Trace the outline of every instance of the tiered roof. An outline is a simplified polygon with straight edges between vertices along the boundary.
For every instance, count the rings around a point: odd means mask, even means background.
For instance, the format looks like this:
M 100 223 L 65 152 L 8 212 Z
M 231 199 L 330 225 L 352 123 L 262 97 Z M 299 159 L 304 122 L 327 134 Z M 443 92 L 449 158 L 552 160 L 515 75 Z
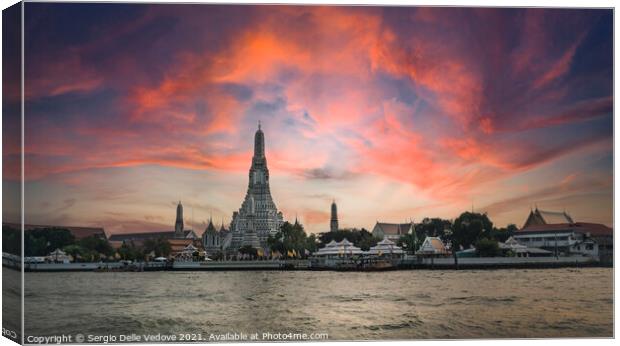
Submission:
M 406 235 L 409 230 L 411 226 L 411 223 L 389 223 L 379 222 L 377 221 L 375 228 L 378 227 L 386 235 Z
M 418 251 L 416 251 L 416 254 L 427 255 L 443 255 L 448 253 L 445 246 L 439 237 L 426 237 L 422 245 Z
M 370 254 L 376 255 L 383 254 L 403 254 L 404 252 L 402 248 L 398 246 L 392 241 L 387 238 L 385 238 L 367 252 Z
M 570 224 L 574 223 L 574 222 L 570 215 L 565 212 L 546 211 L 540 210 L 537 207 L 535 210 L 531 211 L 522 228 L 525 228 L 534 225 L 557 224 L 561 224 L 566 223 Z
M 335 255 L 354 255 L 363 254 L 364 252 L 359 248 L 345 238 L 341 241 L 337 243 L 334 239 L 323 248 L 320 249 L 314 254 L 318 256 Z

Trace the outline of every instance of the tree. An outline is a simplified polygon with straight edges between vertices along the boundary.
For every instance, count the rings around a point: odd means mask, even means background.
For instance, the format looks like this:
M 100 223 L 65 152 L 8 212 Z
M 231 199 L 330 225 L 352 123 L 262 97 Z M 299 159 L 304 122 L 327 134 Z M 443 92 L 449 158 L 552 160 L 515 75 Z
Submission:
M 123 243 L 119 249 L 118 250 L 119 255 L 120 255 L 123 260 L 129 260 L 133 261 L 138 260 L 143 260 L 144 258 L 144 254 L 142 249 L 136 246 L 133 242 L 128 242 L 130 243 Z
M 21 255 L 21 244 L 22 246 L 21 230 L 12 227 L 7 225 L 3 225 L 2 236 L 2 251 L 6 253 L 17 255 Z
M 373 236 L 370 232 L 363 228 L 361 229 L 354 228 L 352 229 L 343 229 L 333 232 L 327 232 L 319 234 L 319 247 L 324 247 L 325 245 L 333 240 L 339 242 L 346 238 L 348 240 L 358 247 L 365 251 L 369 250 L 371 247 L 376 245 L 379 239 Z
M 75 239 L 69 230 L 61 228 L 38 228 L 25 231 L 24 248 L 25 256 L 44 256 L 58 248 L 62 248 L 67 245 L 74 244 Z
M 499 248 L 497 240 L 487 238 L 483 238 L 478 240 L 475 244 L 477 254 L 481 257 L 493 257 L 500 256 L 501 252 L 500 248 Z
M 415 233 L 411 234 L 406 234 L 400 237 L 397 242 L 396 244 L 399 246 L 404 248 L 409 253 L 415 253 L 416 250 L 420 247 L 422 243 Z
M 282 254 L 286 254 L 290 251 L 294 251 L 299 254 L 304 254 L 306 250 L 313 252 L 316 248 L 316 236 L 312 235 L 308 237 L 304 230 L 303 226 L 299 223 L 292 224 L 288 222 L 284 222 L 278 232 L 274 235 L 268 237 L 267 243 L 271 251 L 276 251 Z
M 78 243 L 81 247 L 97 254 L 98 258 L 100 253 L 106 256 L 110 256 L 114 254 L 114 250 L 107 240 L 97 237 L 93 236 L 89 236 L 81 239 Z
M 72 256 L 76 262 L 82 261 L 86 256 L 86 249 L 76 244 L 72 244 L 66 246 L 62 249 L 66 254 Z
M 237 251 L 242 254 L 246 254 L 250 255 L 251 258 L 255 258 L 258 256 L 258 252 L 256 248 L 255 248 L 250 245 L 247 245 L 243 246 Z
M 142 252 L 146 255 L 152 252 L 155 254 L 155 257 L 168 257 L 172 251 L 171 245 L 167 239 L 161 238 L 154 239 L 148 239 L 144 241 L 143 246 Z
M 518 230 L 517 226 L 513 224 L 509 224 L 507 227 L 501 228 L 493 228 L 490 235 L 491 238 L 496 240 L 500 242 L 504 242 L 509 238 L 514 235 L 517 230 Z
M 493 224 L 489 219 L 486 214 L 467 212 L 463 212 L 454 222 L 450 241 L 451 240 L 453 251 L 458 251 L 459 247 L 468 248 L 478 240 L 484 237 L 488 238 L 490 233 L 493 228 Z
M 306 242 L 305 247 L 308 251 L 312 253 L 316 251 L 318 247 L 318 240 L 315 234 L 311 234 L 306 238 Z
M 421 223 L 415 224 L 415 230 L 417 238 L 421 239 L 421 243 L 427 236 L 434 237 L 439 237 L 445 240 L 446 236 L 445 231 L 452 229 L 452 222 L 449 220 L 438 218 L 424 218 Z

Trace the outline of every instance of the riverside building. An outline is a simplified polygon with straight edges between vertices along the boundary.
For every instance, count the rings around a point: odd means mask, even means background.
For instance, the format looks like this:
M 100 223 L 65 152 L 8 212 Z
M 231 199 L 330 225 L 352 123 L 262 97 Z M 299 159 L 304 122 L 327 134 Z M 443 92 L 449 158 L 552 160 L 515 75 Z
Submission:
M 192 230 L 184 229 L 183 212 L 183 206 L 179 200 L 176 210 L 175 226 L 173 231 L 146 232 L 134 233 L 126 233 L 112 234 L 108 239 L 111 245 L 116 248 L 124 243 L 128 244 L 132 242 L 136 245 L 142 245 L 146 240 L 151 239 L 183 240 L 188 244 L 201 238 Z

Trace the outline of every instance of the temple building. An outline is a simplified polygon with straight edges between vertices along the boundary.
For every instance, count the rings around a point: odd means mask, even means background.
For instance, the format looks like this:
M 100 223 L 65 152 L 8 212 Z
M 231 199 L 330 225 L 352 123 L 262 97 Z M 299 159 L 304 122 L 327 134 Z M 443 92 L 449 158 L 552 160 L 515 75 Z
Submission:
M 579 255 L 597 258 L 603 263 L 613 263 L 613 229 L 603 224 L 575 221 L 565 212 L 558 212 L 542 211 L 537 208 L 531 211 L 523 227 L 513 234 L 514 239 L 520 243 L 529 247 L 540 248 L 549 251 L 558 256 Z
M 230 250 L 235 251 L 243 246 L 251 246 L 257 248 L 267 248 L 267 240 L 268 236 L 277 233 L 283 222 L 282 213 L 278 211 L 270 193 L 269 180 L 269 172 L 265 155 L 265 149 L 264 134 L 259 123 L 254 140 L 254 153 L 251 166 L 249 172 L 249 179 L 247 192 L 244 200 L 239 210 L 234 212 L 231 225 L 232 236 Z
M 211 218 L 205 231 L 202 236 L 203 244 L 205 250 L 208 256 L 214 255 L 222 250 L 222 243 L 220 233 L 216 229 Z
M 405 223 L 389 223 L 381 222 L 377 221 L 371 233 L 375 237 L 382 240 L 386 238 L 394 242 L 396 242 L 404 235 L 413 233 L 414 231 L 413 222 Z
M 337 213 L 337 206 L 334 199 L 333 203 L 332 201 L 331 210 L 330 229 L 331 232 L 335 232 L 338 231 L 339 227 Z
M 142 245 L 146 239 L 165 239 L 170 240 L 174 239 L 181 240 L 181 243 L 187 244 L 200 239 L 193 230 L 188 230 L 184 229 L 183 214 L 183 207 L 180 201 L 179 202 L 176 209 L 176 217 L 174 231 L 145 232 L 112 234 L 108 240 L 113 247 L 118 247 L 124 243 L 128 243 L 132 242 L 137 246 Z
M 536 225 L 557 224 L 570 224 L 574 223 L 573 219 L 566 212 L 544 211 L 540 210 L 536 207 L 533 211 L 532 209 L 522 228 L 526 228 L 530 226 Z

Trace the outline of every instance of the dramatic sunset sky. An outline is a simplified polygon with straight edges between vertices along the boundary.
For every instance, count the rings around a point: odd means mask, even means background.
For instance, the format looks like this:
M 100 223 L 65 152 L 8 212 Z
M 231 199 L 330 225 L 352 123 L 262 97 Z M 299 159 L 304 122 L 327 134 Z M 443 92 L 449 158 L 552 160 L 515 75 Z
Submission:
M 26 3 L 25 29 L 26 103 L 26 223 L 43 224 L 104 226 L 107 233 L 173 229 L 176 201 L 183 200 L 186 224 L 202 232 L 208 218 L 228 223 L 245 196 L 254 135 L 259 119 L 265 133 L 272 197 L 289 221 L 297 216 L 311 233 L 328 230 L 330 201 L 337 200 L 341 227 L 372 227 L 376 220 L 397 222 L 428 217 L 456 218 L 463 210 L 486 211 L 497 226 L 515 223 L 521 227 L 531 207 L 569 212 L 576 220 L 612 225 L 613 98 L 612 93 L 612 10 L 585 10 L 253 6 L 78 4 Z

